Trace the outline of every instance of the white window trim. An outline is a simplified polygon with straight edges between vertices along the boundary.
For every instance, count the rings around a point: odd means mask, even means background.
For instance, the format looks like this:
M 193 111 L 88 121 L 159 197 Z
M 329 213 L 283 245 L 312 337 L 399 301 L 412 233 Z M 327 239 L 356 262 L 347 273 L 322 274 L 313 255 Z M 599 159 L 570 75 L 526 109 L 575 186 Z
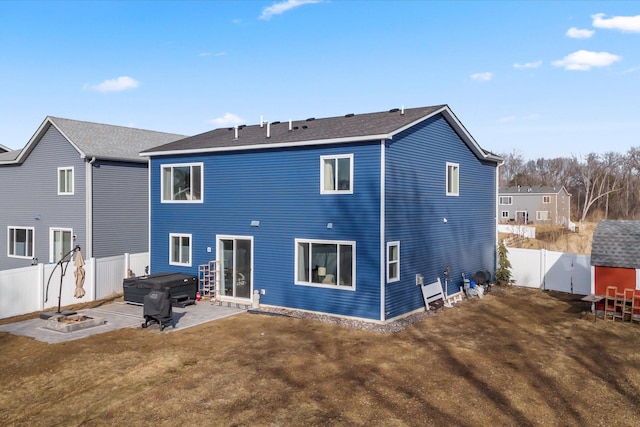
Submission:
M 536 220 L 541 221 L 547 221 L 551 219 L 549 211 L 536 211 Z M 541 218 L 541 214 L 544 213 L 546 213 L 546 218 Z
M 33 227 L 11 226 L 7 226 L 7 257 L 11 258 L 26 259 L 33 259 L 35 255 L 35 239 L 36 241 L 35 232 L 35 228 Z M 31 251 L 32 252 L 31 256 L 12 255 L 11 250 L 10 231 L 11 229 L 18 230 L 31 230 L 32 234 Z
M 445 184 L 446 196 L 459 196 L 460 186 L 460 167 L 458 163 L 448 162 L 446 162 L 446 169 L 445 176 L 446 174 Z M 449 192 L 449 171 L 450 167 L 455 167 L 457 171 L 457 186 L 456 191 Z
M 325 155 L 320 157 L 320 194 L 353 194 L 354 186 L 354 154 L 342 154 L 340 155 Z M 350 161 L 350 190 L 325 190 L 324 185 L 324 173 L 325 169 L 324 165 L 324 161 L 330 159 L 337 159 L 348 158 Z M 336 178 L 337 180 L 337 173 Z
M 73 229 L 56 227 L 51 227 L 49 230 L 49 262 L 52 263 L 54 262 L 54 231 L 70 232 L 71 236 L 71 246 L 70 250 L 73 249 Z M 67 253 L 65 252 L 63 255 Z
M 160 199 L 161 203 L 177 203 L 181 204 L 186 203 L 204 203 L 204 164 L 201 162 L 191 162 L 189 163 L 182 163 L 160 164 Z M 164 190 L 165 186 L 164 177 L 164 169 L 170 167 L 172 168 L 177 167 L 184 167 L 186 166 L 192 167 L 195 166 L 200 166 L 200 189 L 201 191 L 200 198 L 196 200 L 164 200 Z
M 72 166 L 70 167 L 58 167 L 57 170 L 56 182 L 57 190 L 57 194 L 60 195 L 74 195 L 75 185 L 75 174 L 74 167 Z M 60 186 L 60 172 L 62 171 L 71 171 L 71 192 L 61 191 Z
M 513 203 L 513 197 L 511 196 L 499 196 L 499 204 L 502 205 L 512 205 Z M 503 199 L 508 199 L 508 203 L 503 203 Z
M 551 202 L 551 196 L 547 196 L 549 195 L 545 196 L 542 196 L 542 203 L 545 204 L 550 204 Z
M 193 239 L 192 234 L 176 233 L 169 233 L 169 265 L 180 266 L 184 266 L 188 267 L 192 266 Z M 173 238 L 180 238 L 184 237 L 189 237 L 189 263 L 177 262 L 172 261 L 172 251 L 173 247 L 172 242 Z
M 303 239 L 296 238 L 294 241 L 294 285 L 344 290 L 351 291 L 356 291 L 356 241 L 330 240 Z M 352 248 L 352 286 L 339 285 L 339 279 L 336 278 L 337 282 L 335 285 L 331 284 L 326 284 L 298 281 L 298 243 L 304 243 L 315 244 L 313 243 L 325 244 L 350 245 Z
M 387 283 L 391 283 L 396 282 L 400 280 L 400 241 L 387 242 Z M 394 246 L 397 247 L 398 258 L 394 261 L 390 259 L 391 250 Z M 390 273 L 391 269 L 390 268 L 391 264 L 397 264 L 397 277 L 390 277 Z
M 508 210 L 504 210 L 502 211 L 501 212 L 501 218 L 504 219 L 509 219 L 510 215 L 509 216 L 509 212 Z

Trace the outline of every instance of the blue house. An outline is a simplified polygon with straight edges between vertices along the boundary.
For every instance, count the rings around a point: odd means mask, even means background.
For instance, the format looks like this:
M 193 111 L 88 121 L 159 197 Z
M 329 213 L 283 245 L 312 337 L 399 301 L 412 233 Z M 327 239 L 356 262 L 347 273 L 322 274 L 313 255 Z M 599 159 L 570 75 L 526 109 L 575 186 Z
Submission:
M 482 149 L 446 105 L 372 113 L 222 128 L 146 150 L 141 155 L 150 157 L 150 265 L 152 273 L 181 272 L 197 275 L 201 265 L 217 259 L 221 267 L 221 298 L 249 304 L 259 290 L 261 304 L 385 322 L 425 309 L 417 275 L 422 275 L 426 284 L 439 278 L 445 283 L 444 271 L 449 267 L 448 293 L 456 292 L 462 283 L 462 273 L 496 269 L 496 228 L 497 168 L 502 159 Z

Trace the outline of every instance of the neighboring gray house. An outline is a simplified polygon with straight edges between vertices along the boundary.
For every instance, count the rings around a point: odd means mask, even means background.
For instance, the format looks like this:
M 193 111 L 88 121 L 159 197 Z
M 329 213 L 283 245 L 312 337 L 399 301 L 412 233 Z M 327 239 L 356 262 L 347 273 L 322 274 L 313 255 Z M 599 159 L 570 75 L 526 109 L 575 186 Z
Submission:
M 148 250 L 148 160 L 139 156 L 138 152 L 185 137 L 180 135 L 51 117 L 47 117 L 23 149 L 0 153 L 0 201 L 0 270 L 23 267 L 39 262 L 48 263 L 56 262 L 76 245 L 80 245 L 85 257 L 104 257 L 127 253 L 144 252 Z
M 560 225 L 568 226 L 570 222 L 570 195 L 564 186 L 512 186 L 499 188 L 498 213 L 499 223 L 534 224 Z

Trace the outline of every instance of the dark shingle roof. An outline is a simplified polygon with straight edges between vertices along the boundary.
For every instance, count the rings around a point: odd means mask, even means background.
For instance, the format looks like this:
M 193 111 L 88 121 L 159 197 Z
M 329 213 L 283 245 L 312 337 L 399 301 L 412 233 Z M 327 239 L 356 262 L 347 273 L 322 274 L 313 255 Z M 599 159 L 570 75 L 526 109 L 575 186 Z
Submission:
M 221 128 L 190 137 L 144 151 L 142 155 L 156 155 L 211 152 L 220 151 L 297 146 L 332 143 L 366 141 L 387 139 L 400 132 L 437 114 L 441 113 L 475 154 L 480 158 L 498 162 L 502 159 L 482 149 L 466 130 L 446 105 L 439 105 L 427 107 L 404 109 L 393 109 L 388 111 L 362 114 L 348 114 L 344 116 L 291 121 L 291 131 L 289 121 L 272 123 L 268 125 L 239 126 L 236 133 L 236 127 Z M 266 132 L 270 132 L 269 138 Z
M 598 223 L 593 236 L 591 259 L 591 266 L 603 266 L 629 268 L 640 268 L 640 221 L 632 220 L 603 220 Z

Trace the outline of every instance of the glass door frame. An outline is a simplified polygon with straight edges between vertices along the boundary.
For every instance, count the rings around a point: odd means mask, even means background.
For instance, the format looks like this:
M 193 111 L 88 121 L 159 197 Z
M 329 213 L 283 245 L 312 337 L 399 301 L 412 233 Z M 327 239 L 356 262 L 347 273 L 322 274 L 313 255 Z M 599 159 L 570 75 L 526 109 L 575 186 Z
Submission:
M 253 278 L 254 265 L 254 236 L 238 235 L 216 235 L 216 259 L 220 262 L 221 277 L 224 281 L 224 268 L 225 270 L 224 254 L 221 248 L 222 241 L 229 240 L 234 241 L 234 271 L 232 276 L 235 280 L 232 284 L 233 294 L 235 294 L 237 290 L 237 285 L 236 280 L 238 276 L 235 259 L 236 241 L 248 241 L 250 245 L 250 255 L 249 293 L 249 297 L 238 297 L 234 295 L 229 295 L 221 294 L 221 298 L 246 301 L 253 301 L 254 277 Z M 223 292 L 225 288 L 225 283 L 221 280 L 220 286 Z

